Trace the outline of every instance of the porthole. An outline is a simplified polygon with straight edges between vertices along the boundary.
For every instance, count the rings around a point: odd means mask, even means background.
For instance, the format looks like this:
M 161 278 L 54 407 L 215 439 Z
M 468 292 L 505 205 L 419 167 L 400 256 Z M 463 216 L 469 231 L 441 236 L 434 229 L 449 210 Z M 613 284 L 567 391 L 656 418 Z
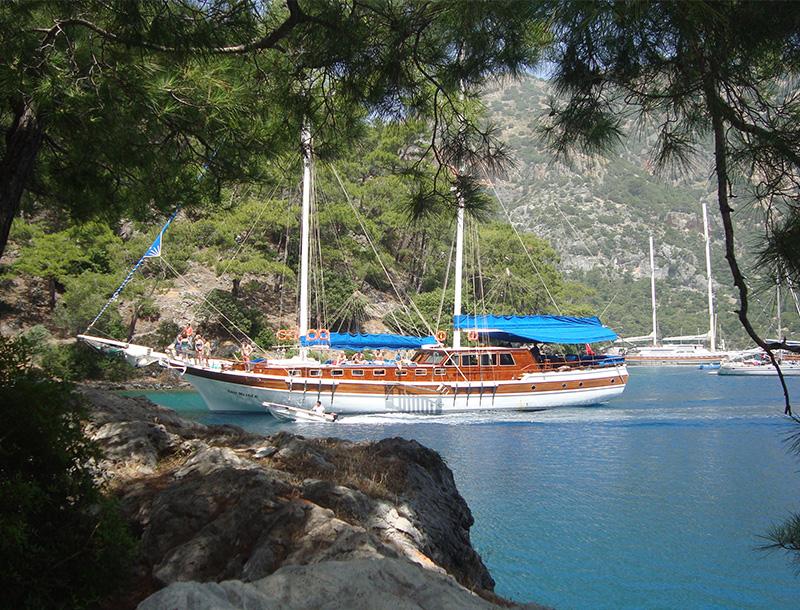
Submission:
M 578 387 L 583 387 L 584 385 L 584 383 L 583 382 L 579 382 Z
M 334 377 L 338 377 L 343 376 L 343 372 L 345 372 L 341 369 L 334 369 L 331 371 L 331 375 Z
M 616 379 L 614 378 L 613 377 L 610 381 L 612 384 L 615 383 Z
M 562 383 L 561 385 L 562 389 L 566 389 L 567 388 L 567 384 L 566 383 Z
M 536 389 L 536 385 L 532 385 L 531 388 L 532 391 L 535 391 Z
M 364 376 L 364 372 L 365 371 L 356 369 L 351 371 L 351 375 L 355 377 L 362 377 Z

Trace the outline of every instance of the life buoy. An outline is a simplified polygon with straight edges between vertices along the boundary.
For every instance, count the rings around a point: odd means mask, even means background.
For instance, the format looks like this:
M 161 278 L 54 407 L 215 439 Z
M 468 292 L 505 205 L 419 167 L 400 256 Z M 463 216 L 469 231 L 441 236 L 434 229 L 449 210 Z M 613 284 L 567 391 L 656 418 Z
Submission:
M 478 339 L 478 334 L 477 330 L 470 330 L 467 336 L 470 341 L 477 341 Z
M 440 343 L 444 343 L 444 342 L 447 338 L 447 334 L 445 331 L 441 330 L 437 331 L 435 337 Z
M 330 333 L 329 329 L 323 328 L 318 330 L 318 336 L 319 340 L 324 341 L 329 341 L 330 339 Z
M 287 341 L 290 337 L 288 332 L 287 329 L 279 329 L 276 335 L 278 340 L 283 341 Z
M 313 341 L 318 339 L 318 333 L 316 329 L 308 329 L 306 336 L 307 341 Z

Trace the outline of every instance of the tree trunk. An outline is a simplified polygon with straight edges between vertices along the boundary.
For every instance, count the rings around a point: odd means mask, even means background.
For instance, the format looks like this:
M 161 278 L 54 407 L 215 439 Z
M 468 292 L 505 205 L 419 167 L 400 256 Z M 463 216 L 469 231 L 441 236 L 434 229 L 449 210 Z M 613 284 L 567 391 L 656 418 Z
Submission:
M 13 121 L 6 133 L 6 148 L 4 156 L 0 161 L 0 257 L 4 252 L 12 223 L 19 209 L 20 201 L 32 174 L 36 159 L 43 141 L 43 131 L 30 102 L 23 102 L 16 107 Z
M 131 342 L 135 333 L 135 329 L 138 321 L 139 313 L 139 307 L 134 307 L 132 312 L 132 316 L 129 324 L 127 336 L 127 342 Z
M 241 279 L 237 278 L 234 278 L 232 282 L 232 288 L 231 293 L 235 300 L 239 298 L 240 289 L 240 285 Z
M 49 277 L 48 280 L 49 305 L 51 311 L 55 309 L 56 303 L 56 279 L 53 277 Z

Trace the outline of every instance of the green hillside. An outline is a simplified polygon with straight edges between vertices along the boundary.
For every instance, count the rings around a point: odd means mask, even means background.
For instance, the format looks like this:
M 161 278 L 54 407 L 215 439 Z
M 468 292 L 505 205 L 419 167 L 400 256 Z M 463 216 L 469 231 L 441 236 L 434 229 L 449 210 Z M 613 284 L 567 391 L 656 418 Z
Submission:
M 594 158 L 577 157 L 569 164 L 553 159 L 542 139 L 538 127 L 547 110 L 548 88 L 546 81 L 530 78 L 496 88 L 485 96 L 489 119 L 499 126 L 502 138 L 508 143 L 517 165 L 496 185 L 513 221 L 520 227 L 548 240 L 560 254 L 560 268 L 566 277 L 584 283 L 595 290 L 589 299 L 596 311 L 605 311 L 604 320 L 625 335 L 644 335 L 651 331 L 648 236 L 654 235 L 660 332 L 665 336 L 705 332 L 708 326 L 705 261 L 701 205 L 705 201 L 709 210 L 712 251 L 712 269 L 721 335 L 732 345 L 748 344 L 734 311 L 736 307 L 731 277 L 724 255 L 724 238 L 711 181 L 710 152 L 701 150 L 687 172 L 672 171 L 672 175 L 654 175 L 649 151 L 654 139 L 646 126 L 627 123 L 627 137 L 612 154 Z M 760 214 L 746 207 L 736 211 L 737 245 L 749 278 L 758 293 L 753 304 L 753 319 L 766 335 L 774 335 L 775 299 L 769 280 L 754 267 L 754 255 L 759 243 Z M 800 333 L 800 322 L 791 297 L 783 299 L 784 332 L 796 336 Z

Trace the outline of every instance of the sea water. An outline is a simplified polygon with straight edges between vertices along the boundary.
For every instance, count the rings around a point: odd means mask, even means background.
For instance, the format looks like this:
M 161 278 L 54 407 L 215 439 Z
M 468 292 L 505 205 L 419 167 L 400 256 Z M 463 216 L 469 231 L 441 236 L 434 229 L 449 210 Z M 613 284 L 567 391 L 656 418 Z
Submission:
M 473 512 L 472 541 L 497 583 L 495 592 L 518 601 L 532 601 L 561 608 L 800 608 L 800 577 L 797 564 L 785 552 L 759 550 L 770 527 L 800 511 L 800 457 L 788 451 L 786 436 L 800 429 L 784 416 L 781 388 L 776 378 L 721 377 L 698 369 L 634 368 L 625 395 L 604 405 L 529 413 L 390 417 L 356 416 L 332 425 L 279 423 L 267 415 L 221 415 L 208 412 L 196 393 L 148 393 L 149 398 L 202 423 L 232 423 L 267 435 L 283 429 L 308 436 L 329 435 L 358 440 L 398 436 L 414 439 L 440 452 L 453 471 L 459 489 Z M 800 377 L 787 379 L 800 412 Z

